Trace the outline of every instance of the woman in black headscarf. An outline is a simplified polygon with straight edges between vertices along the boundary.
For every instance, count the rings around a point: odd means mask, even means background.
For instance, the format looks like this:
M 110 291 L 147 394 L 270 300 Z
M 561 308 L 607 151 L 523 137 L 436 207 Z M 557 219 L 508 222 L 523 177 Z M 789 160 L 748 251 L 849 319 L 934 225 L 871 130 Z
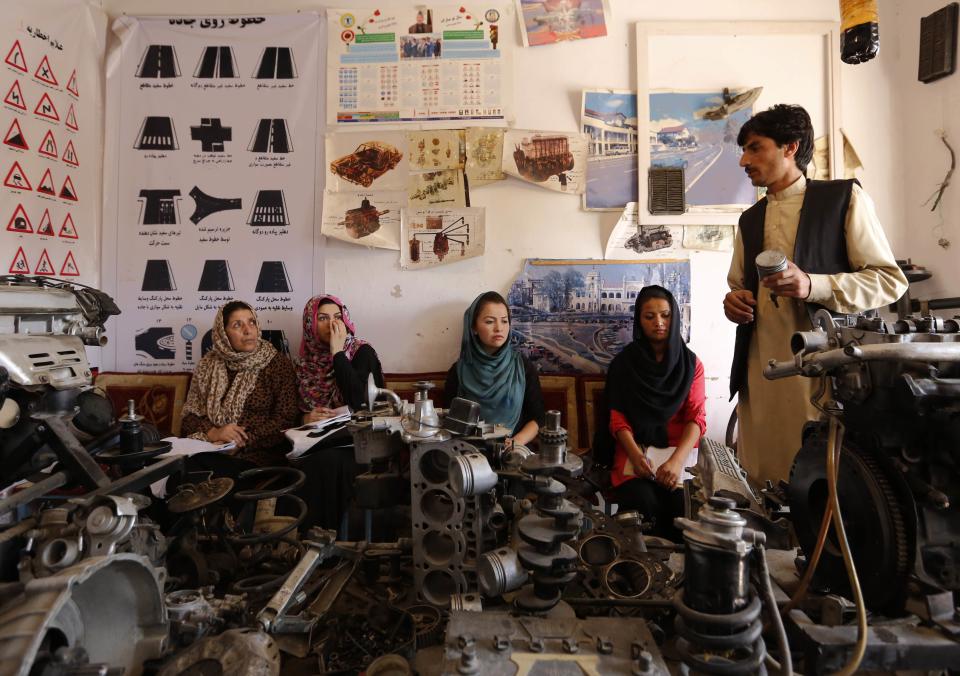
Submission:
M 696 448 L 705 428 L 704 370 L 700 361 L 682 340 L 678 305 L 669 290 L 659 286 L 646 286 L 640 292 L 636 300 L 632 341 L 615 358 L 609 367 L 606 384 L 606 396 L 610 411 L 609 430 L 616 442 L 611 476 L 615 498 L 620 510 L 636 509 L 646 518 L 655 520 L 654 534 L 674 538 L 673 517 L 682 514 L 682 492 L 677 490 L 684 467 L 692 463 L 691 451 Z M 657 467 L 652 463 L 647 447 L 663 449 L 674 448 L 672 454 Z

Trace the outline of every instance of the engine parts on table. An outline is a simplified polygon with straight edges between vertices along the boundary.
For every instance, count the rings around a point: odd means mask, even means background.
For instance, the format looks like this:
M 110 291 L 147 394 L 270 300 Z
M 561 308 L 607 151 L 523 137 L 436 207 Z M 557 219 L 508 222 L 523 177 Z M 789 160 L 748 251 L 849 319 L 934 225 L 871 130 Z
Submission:
M 483 541 L 483 524 L 481 499 L 479 495 L 462 496 L 457 493 L 450 479 L 450 467 L 461 455 L 477 453 L 476 447 L 460 439 L 436 442 L 427 441 L 411 444 L 410 467 L 411 502 L 413 533 L 414 585 L 419 598 L 432 604 L 446 608 L 453 594 L 477 591 L 477 563 L 479 543 Z
M 568 598 L 581 600 L 586 605 L 589 599 L 667 599 L 672 597 L 672 585 L 675 577 L 667 562 L 670 550 L 658 548 L 648 550 L 646 540 L 641 531 L 642 524 L 637 512 L 622 512 L 611 518 L 601 512 L 591 511 L 585 513 L 586 520 L 593 526 L 581 535 L 574 545 L 578 555 L 578 579 L 568 589 Z
M 737 512 L 746 519 L 749 528 L 762 531 L 767 536 L 767 546 L 773 549 L 792 549 L 795 545 L 788 520 L 775 513 L 765 501 L 762 494 L 758 493 L 748 482 L 746 472 L 741 468 L 733 449 L 708 437 L 702 437 L 699 444 L 697 464 L 690 470 L 694 480 L 684 482 L 684 493 L 685 513 L 695 515 L 711 496 L 727 497 L 735 501 Z
M 229 621 L 240 622 L 246 613 L 247 600 L 244 596 L 228 594 L 219 599 L 213 594 L 212 587 L 203 589 L 183 589 L 166 594 L 166 603 L 171 626 L 171 636 L 175 637 L 177 645 L 187 645 L 206 635 L 219 633 Z
M 933 591 L 960 592 L 960 552 L 955 545 L 960 526 L 960 473 L 957 462 L 957 432 L 960 416 L 960 320 L 929 316 L 913 316 L 893 322 L 863 317 L 840 323 L 823 310 L 815 314 L 816 329 L 794 334 L 790 343 L 795 355 L 792 361 L 771 362 L 763 372 L 769 379 L 797 375 L 825 377 L 824 388 L 843 408 L 832 413 L 840 416 L 846 432 L 840 454 L 838 490 L 845 518 L 859 526 L 847 529 L 853 559 L 860 576 L 866 606 L 874 611 L 901 613 L 908 597 L 908 579 L 915 579 Z M 805 553 L 813 552 L 824 510 L 826 422 L 809 423 L 791 473 L 787 499 L 797 536 Z M 844 592 L 849 584 L 839 551 L 825 548 L 814 579 L 817 585 Z
M 239 676 L 280 676 L 280 652 L 274 640 L 268 635 L 252 629 L 232 629 L 215 636 L 204 637 L 177 655 L 159 671 L 159 676 L 177 676 L 187 673 L 215 673 Z
M 370 605 L 365 612 L 354 612 L 341 614 L 332 621 L 333 630 L 321 650 L 324 672 L 360 673 L 377 657 L 390 653 L 411 655 L 416 648 L 415 639 L 417 628 L 413 618 L 409 612 L 389 605 Z
M 545 616 L 517 616 L 502 612 L 452 612 L 446 634 L 441 674 L 457 676 L 475 674 L 511 676 L 518 673 L 568 673 L 665 675 L 669 673 L 658 648 L 644 621 L 636 618 L 608 618 L 594 617 L 579 619 L 562 603 Z
M 762 667 L 767 650 L 761 635 L 762 628 L 760 599 L 750 584 L 750 558 L 757 533 L 746 528 L 746 520 L 734 511 L 735 503 L 728 498 L 714 497 L 699 511 L 697 522 L 682 517 L 676 519 L 677 526 L 682 528 L 685 542 L 684 587 L 675 597 L 677 640 L 677 646 L 685 664 L 698 673 L 736 674 L 756 674 Z
M 564 586 L 576 577 L 577 552 L 567 543 L 578 536 L 582 523 L 582 510 L 567 498 L 567 487 L 554 477 L 576 478 L 582 474 L 583 466 L 582 458 L 568 451 L 566 430 L 560 426 L 560 411 L 547 411 L 545 424 L 540 433 L 540 452 L 525 459 L 520 468 L 533 477 L 527 488 L 538 495 L 533 511 L 520 518 L 517 525 L 517 533 L 519 537 L 518 556 L 524 567 L 532 572 L 533 584 L 520 592 L 515 601 L 519 609 L 538 612 L 549 610 L 559 602 Z
M 0 608 L 0 673 L 22 676 L 42 672 L 44 665 L 62 664 L 66 660 L 79 671 L 82 667 L 100 665 L 135 676 L 141 673 L 145 661 L 159 657 L 165 649 L 169 630 L 167 612 L 163 596 L 163 575 L 144 558 L 133 554 L 115 554 L 86 559 L 51 576 L 32 580 L 25 584 L 20 594 Z M 122 640 L 118 640 L 117 630 L 122 627 L 125 634 Z
M 19 563 L 20 581 L 53 575 L 84 560 L 100 556 L 108 556 L 118 552 L 127 552 L 144 556 L 156 567 L 163 566 L 168 542 L 157 524 L 139 515 L 139 511 L 148 506 L 151 501 L 143 495 L 132 495 L 128 497 L 106 496 L 93 499 L 88 506 L 71 509 L 65 508 L 50 508 L 40 512 L 38 525 L 28 533 L 30 543 Z

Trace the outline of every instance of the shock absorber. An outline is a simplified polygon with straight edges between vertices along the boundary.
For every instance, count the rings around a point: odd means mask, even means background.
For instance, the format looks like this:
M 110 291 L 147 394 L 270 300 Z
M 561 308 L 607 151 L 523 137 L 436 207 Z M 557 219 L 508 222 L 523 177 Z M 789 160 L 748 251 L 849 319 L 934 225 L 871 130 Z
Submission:
M 676 611 L 677 648 L 684 663 L 692 670 L 706 674 L 765 674 L 764 661 L 766 649 L 762 636 L 761 603 L 760 598 L 750 583 L 750 560 L 755 544 L 763 540 L 763 534 L 746 528 L 746 520 L 734 510 L 735 501 L 714 496 L 699 510 L 697 522 L 682 517 L 675 520 L 675 525 L 683 530 L 685 544 L 684 585 L 674 598 Z

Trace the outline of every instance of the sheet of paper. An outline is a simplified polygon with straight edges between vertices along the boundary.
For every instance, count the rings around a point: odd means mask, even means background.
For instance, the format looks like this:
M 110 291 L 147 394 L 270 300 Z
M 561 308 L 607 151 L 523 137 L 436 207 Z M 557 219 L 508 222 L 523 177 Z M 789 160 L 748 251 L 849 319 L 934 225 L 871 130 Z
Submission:
M 647 446 L 645 455 L 650 462 L 655 473 L 669 458 L 670 458 L 676 449 L 676 447 L 659 448 L 657 447 Z M 694 478 L 689 472 L 688 468 L 696 465 L 698 457 L 698 449 L 694 448 L 689 455 L 686 462 L 684 471 L 681 474 L 678 483 L 680 486 L 685 480 Z M 636 476 L 635 467 L 628 458 L 624 468 L 623 476 Z
M 340 421 L 322 428 L 312 429 L 297 428 L 285 431 L 285 436 L 293 443 L 293 449 L 286 454 L 287 459 L 294 459 L 301 456 L 312 448 L 321 441 L 342 430 L 346 425 L 348 421 L 341 419 Z
M 624 209 L 617 223 L 608 238 L 605 250 L 605 258 L 609 260 L 634 260 L 675 258 L 680 259 L 689 258 L 689 252 L 682 247 L 683 233 L 683 225 L 639 225 L 639 210 L 636 202 L 630 202 Z
M 190 456 L 202 453 L 215 452 L 226 452 L 236 448 L 236 444 L 232 442 L 221 444 L 190 438 L 168 437 L 162 440 L 172 443 L 171 450 L 157 457 L 163 458 L 181 456 Z M 150 489 L 152 494 L 159 499 L 166 497 L 166 487 L 168 476 L 151 484 Z

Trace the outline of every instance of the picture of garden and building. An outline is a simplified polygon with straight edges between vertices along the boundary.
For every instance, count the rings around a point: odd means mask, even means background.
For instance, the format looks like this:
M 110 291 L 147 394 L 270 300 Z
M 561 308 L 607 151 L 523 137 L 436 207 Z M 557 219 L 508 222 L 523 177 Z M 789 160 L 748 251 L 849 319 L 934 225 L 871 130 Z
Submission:
M 642 287 L 653 284 L 663 286 L 673 292 L 679 306 L 682 336 L 689 341 L 690 329 L 690 261 L 618 261 L 529 259 L 509 291 L 508 298 L 512 316 L 511 340 L 538 368 L 541 373 L 604 373 L 611 360 L 632 338 L 635 300 Z

